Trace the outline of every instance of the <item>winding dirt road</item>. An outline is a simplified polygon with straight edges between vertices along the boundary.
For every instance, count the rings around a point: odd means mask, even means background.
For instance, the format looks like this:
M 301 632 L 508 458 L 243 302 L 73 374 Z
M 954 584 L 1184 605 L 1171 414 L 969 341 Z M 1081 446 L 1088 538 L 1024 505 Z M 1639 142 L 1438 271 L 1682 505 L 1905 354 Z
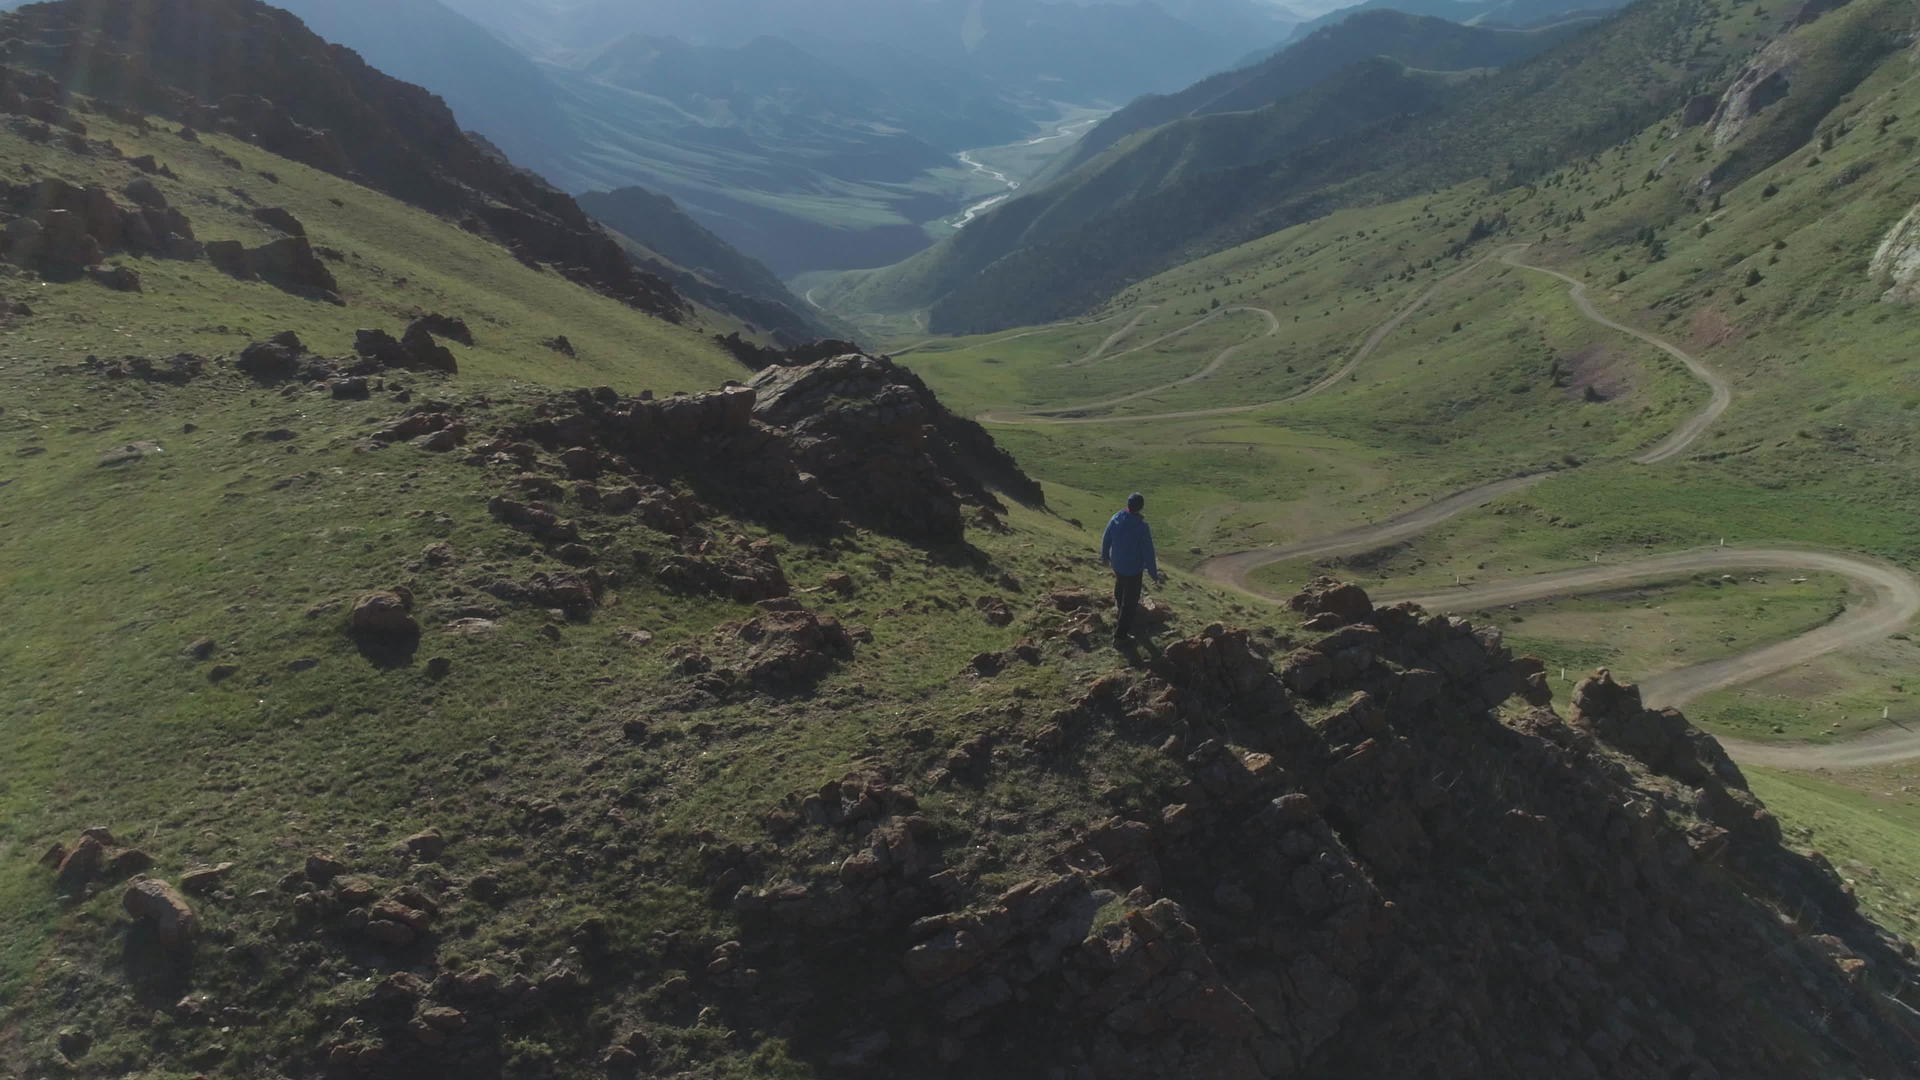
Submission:
M 1482 266 L 1495 256 L 1490 255 L 1454 272 L 1429 287 L 1381 325 L 1372 330 L 1344 364 L 1308 388 L 1282 399 L 1241 405 L 1128 416 L 1085 416 L 1079 414 L 1105 409 L 1205 379 L 1219 370 L 1238 350 L 1260 338 L 1277 335 L 1280 325 L 1276 316 L 1267 309 L 1244 307 L 1224 308 L 1140 346 L 1115 355 L 1122 356 L 1144 349 L 1191 331 L 1223 315 L 1239 311 L 1256 311 L 1266 316 L 1271 327 L 1266 332 L 1221 352 L 1199 371 L 1183 379 L 1119 397 L 1020 413 L 985 413 L 976 418 L 979 422 L 1007 425 L 1036 424 L 1072 425 L 1177 420 L 1246 413 L 1306 400 L 1332 389 L 1351 374 L 1392 334 L 1448 284 Z M 1076 364 L 1092 363 L 1137 326 L 1145 312 Z M 1519 245 L 1505 253 L 1516 253 L 1528 245 Z
M 1838 552 L 1789 549 L 1718 548 L 1587 567 L 1517 580 L 1383 600 L 1410 599 L 1436 610 L 1471 610 L 1699 573 L 1762 569 L 1823 571 L 1843 575 L 1866 591 L 1866 601 L 1849 606 L 1837 619 L 1806 634 L 1733 656 L 1656 676 L 1641 683 L 1645 700 L 1656 706 L 1678 706 L 1713 691 L 1756 681 L 1831 653 L 1884 639 L 1920 618 L 1920 579 L 1897 567 Z M 1606 317 L 1593 306 L 1585 283 L 1561 272 L 1519 260 L 1528 245 L 1516 245 L 1472 263 L 1431 286 L 1367 336 L 1344 364 L 1306 390 L 1279 401 L 1128 417 L 1090 417 L 1071 414 L 1108 408 L 1206 378 L 1256 337 L 1223 351 L 1197 373 L 1176 382 L 1101 401 L 1021 414 L 986 414 L 980 421 L 1007 424 L 1133 423 L 1246 413 L 1312 397 L 1339 384 L 1444 287 L 1495 258 L 1506 265 L 1554 277 L 1569 286 L 1569 295 L 1584 318 L 1662 350 L 1710 390 L 1709 403 L 1654 446 L 1629 460 L 1651 466 L 1675 459 L 1698 441 L 1732 403 L 1732 388 L 1721 375 L 1673 343 Z M 1413 537 L 1502 496 L 1531 487 L 1555 473 L 1506 478 L 1462 491 L 1388 520 L 1297 543 L 1215 556 L 1198 567 L 1205 578 L 1266 599 L 1275 599 L 1251 586 L 1252 572 L 1280 561 L 1360 552 Z M 1842 743 L 1821 745 L 1756 743 L 1734 739 L 1720 740 L 1735 757 L 1750 764 L 1803 769 L 1863 767 L 1920 758 L 1920 730 L 1894 726 Z M 1128 352 L 1145 349 L 1233 311 L 1254 310 L 1269 318 L 1268 337 L 1279 332 L 1278 320 L 1266 309 L 1225 309 Z M 1144 311 L 1076 363 L 1099 360 L 1140 324 Z
M 1742 654 L 1657 675 L 1641 681 L 1644 699 L 1654 707 L 1680 706 L 1713 691 L 1758 680 L 1838 650 L 1883 640 L 1920 617 L 1920 581 L 1901 569 L 1880 562 L 1832 552 L 1795 549 L 1722 549 L 1714 548 L 1639 559 L 1629 563 L 1595 566 L 1508 581 L 1423 594 L 1387 595 L 1383 601 L 1410 600 L 1433 609 L 1474 610 L 1707 572 L 1767 570 L 1815 571 L 1843 575 L 1868 592 L 1867 601 L 1849 607 L 1833 621 L 1794 638 Z
M 1638 464 L 1650 465 L 1665 461 L 1682 453 L 1706 431 L 1732 403 L 1731 387 L 1722 376 L 1680 348 L 1662 339 L 1606 317 L 1595 308 L 1587 293 L 1587 284 L 1558 271 L 1521 262 L 1516 259 L 1523 246 L 1504 251 L 1499 257 L 1504 264 L 1558 278 L 1570 286 L 1569 294 L 1582 315 L 1590 321 L 1641 340 L 1675 358 L 1699 381 L 1708 386 L 1712 395 L 1706 408 L 1683 424 L 1653 448 L 1631 460 Z

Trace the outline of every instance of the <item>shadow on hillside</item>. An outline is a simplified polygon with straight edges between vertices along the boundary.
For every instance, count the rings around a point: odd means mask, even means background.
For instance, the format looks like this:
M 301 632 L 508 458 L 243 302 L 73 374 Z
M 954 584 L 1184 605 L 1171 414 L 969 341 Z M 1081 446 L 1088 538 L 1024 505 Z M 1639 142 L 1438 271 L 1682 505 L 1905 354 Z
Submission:
M 158 1008 L 170 1008 L 188 992 L 193 972 L 193 951 L 162 944 L 156 926 L 144 919 L 130 924 L 123 942 L 123 964 L 128 983 L 137 1001 L 146 1006 Z
M 350 635 L 360 655 L 377 668 L 384 670 L 396 669 L 411 666 L 420 644 L 421 636 L 417 630 L 407 633 L 393 633 L 377 634 L 361 632 Z

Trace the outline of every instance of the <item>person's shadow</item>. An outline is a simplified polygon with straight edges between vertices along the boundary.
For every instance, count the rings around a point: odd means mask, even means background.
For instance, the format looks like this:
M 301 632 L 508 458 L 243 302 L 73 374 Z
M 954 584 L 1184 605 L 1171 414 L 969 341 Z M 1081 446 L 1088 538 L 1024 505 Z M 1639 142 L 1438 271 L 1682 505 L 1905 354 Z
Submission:
M 1127 660 L 1130 667 L 1145 668 L 1162 657 L 1162 650 L 1152 631 L 1143 631 L 1116 643 L 1116 648 Z

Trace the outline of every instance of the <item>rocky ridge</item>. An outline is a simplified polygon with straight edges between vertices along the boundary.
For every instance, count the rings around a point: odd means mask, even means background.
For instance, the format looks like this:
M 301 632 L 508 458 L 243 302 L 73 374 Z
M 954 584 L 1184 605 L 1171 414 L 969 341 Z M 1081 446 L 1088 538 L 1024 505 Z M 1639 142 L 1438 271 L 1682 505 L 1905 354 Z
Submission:
M 1157 747 L 1177 772 L 1160 797 L 1058 842 L 1051 874 L 981 897 L 948 859 L 968 843 L 919 817 L 915 795 L 880 774 L 853 774 L 770 813 L 776 845 L 817 833 L 840 859 L 796 876 L 774 851 L 740 857 L 730 874 L 749 879 L 730 900 L 748 930 L 716 953 L 699 988 L 731 1015 L 801 1015 L 784 1023 L 821 1059 L 847 1075 L 1118 1077 L 1466 1076 L 1785 1077 L 1822 1073 L 1821 1060 L 1906 1076 L 1916 1067 L 1911 1012 L 1880 997 L 1914 969 L 1912 949 L 1868 924 L 1825 860 L 1782 849 L 1778 827 L 1715 741 L 1602 672 L 1578 686 L 1567 719 L 1540 704 L 1504 704 L 1516 692 L 1541 702 L 1539 662 L 1513 659 L 1495 631 L 1402 605 L 1375 609 L 1357 589 L 1326 584 L 1302 597 L 1301 606 L 1340 625 L 1275 662 L 1247 633 L 1217 626 L 1168 646 L 1148 672 L 1107 677 L 1053 717 L 1046 735 L 985 750 L 983 768 L 1072 768 L 1073 750 L 1104 730 Z M 874 986 L 860 1022 L 818 992 L 841 969 Z

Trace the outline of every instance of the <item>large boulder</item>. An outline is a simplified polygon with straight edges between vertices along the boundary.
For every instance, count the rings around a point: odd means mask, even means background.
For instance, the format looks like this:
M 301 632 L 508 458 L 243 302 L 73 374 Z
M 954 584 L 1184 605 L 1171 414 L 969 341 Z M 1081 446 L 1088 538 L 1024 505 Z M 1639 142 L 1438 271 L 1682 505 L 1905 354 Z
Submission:
M 123 895 L 123 907 L 133 919 L 152 925 L 162 946 L 177 947 L 189 946 L 198 929 L 198 917 L 184 897 L 168 883 L 157 879 L 142 877 L 131 882 Z
M 426 320 L 422 318 L 409 325 L 399 342 L 411 360 L 408 366 L 452 374 L 457 373 L 458 365 L 452 352 L 437 342 Z
M 1288 602 L 1290 609 L 1312 617 L 1310 625 L 1315 629 L 1331 629 L 1366 620 L 1373 612 L 1373 606 L 1367 593 L 1356 585 L 1321 576 L 1311 582 Z
M 276 339 L 252 344 L 243 349 L 235 364 L 238 369 L 258 381 L 270 383 L 288 380 L 297 375 L 306 352 L 296 340 L 292 345 Z
M 314 251 L 309 241 L 303 236 L 291 236 L 248 250 L 248 256 L 252 269 L 260 278 L 288 292 L 331 295 L 337 292 L 338 285 L 332 274 Z
M 260 207 L 253 210 L 251 216 L 257 221 L 286 234 L 297 237 L 306 237 L 307 233 L 303 224 L 286 209 L 279 207 Z
M 410 600 L 398 592 L 380 591 L 363 595 L 354 604 L 349 619 L 349 628 L 353 633 L 378 636 L 417 636 L 420 631 L 418 623 L 412 615 Z
M 439 314 L 425 314 L 416 319 L 415 323 L 438 337 L 457 342 L 470 348 L 474 343 L 472 333 L 463 319 Z

